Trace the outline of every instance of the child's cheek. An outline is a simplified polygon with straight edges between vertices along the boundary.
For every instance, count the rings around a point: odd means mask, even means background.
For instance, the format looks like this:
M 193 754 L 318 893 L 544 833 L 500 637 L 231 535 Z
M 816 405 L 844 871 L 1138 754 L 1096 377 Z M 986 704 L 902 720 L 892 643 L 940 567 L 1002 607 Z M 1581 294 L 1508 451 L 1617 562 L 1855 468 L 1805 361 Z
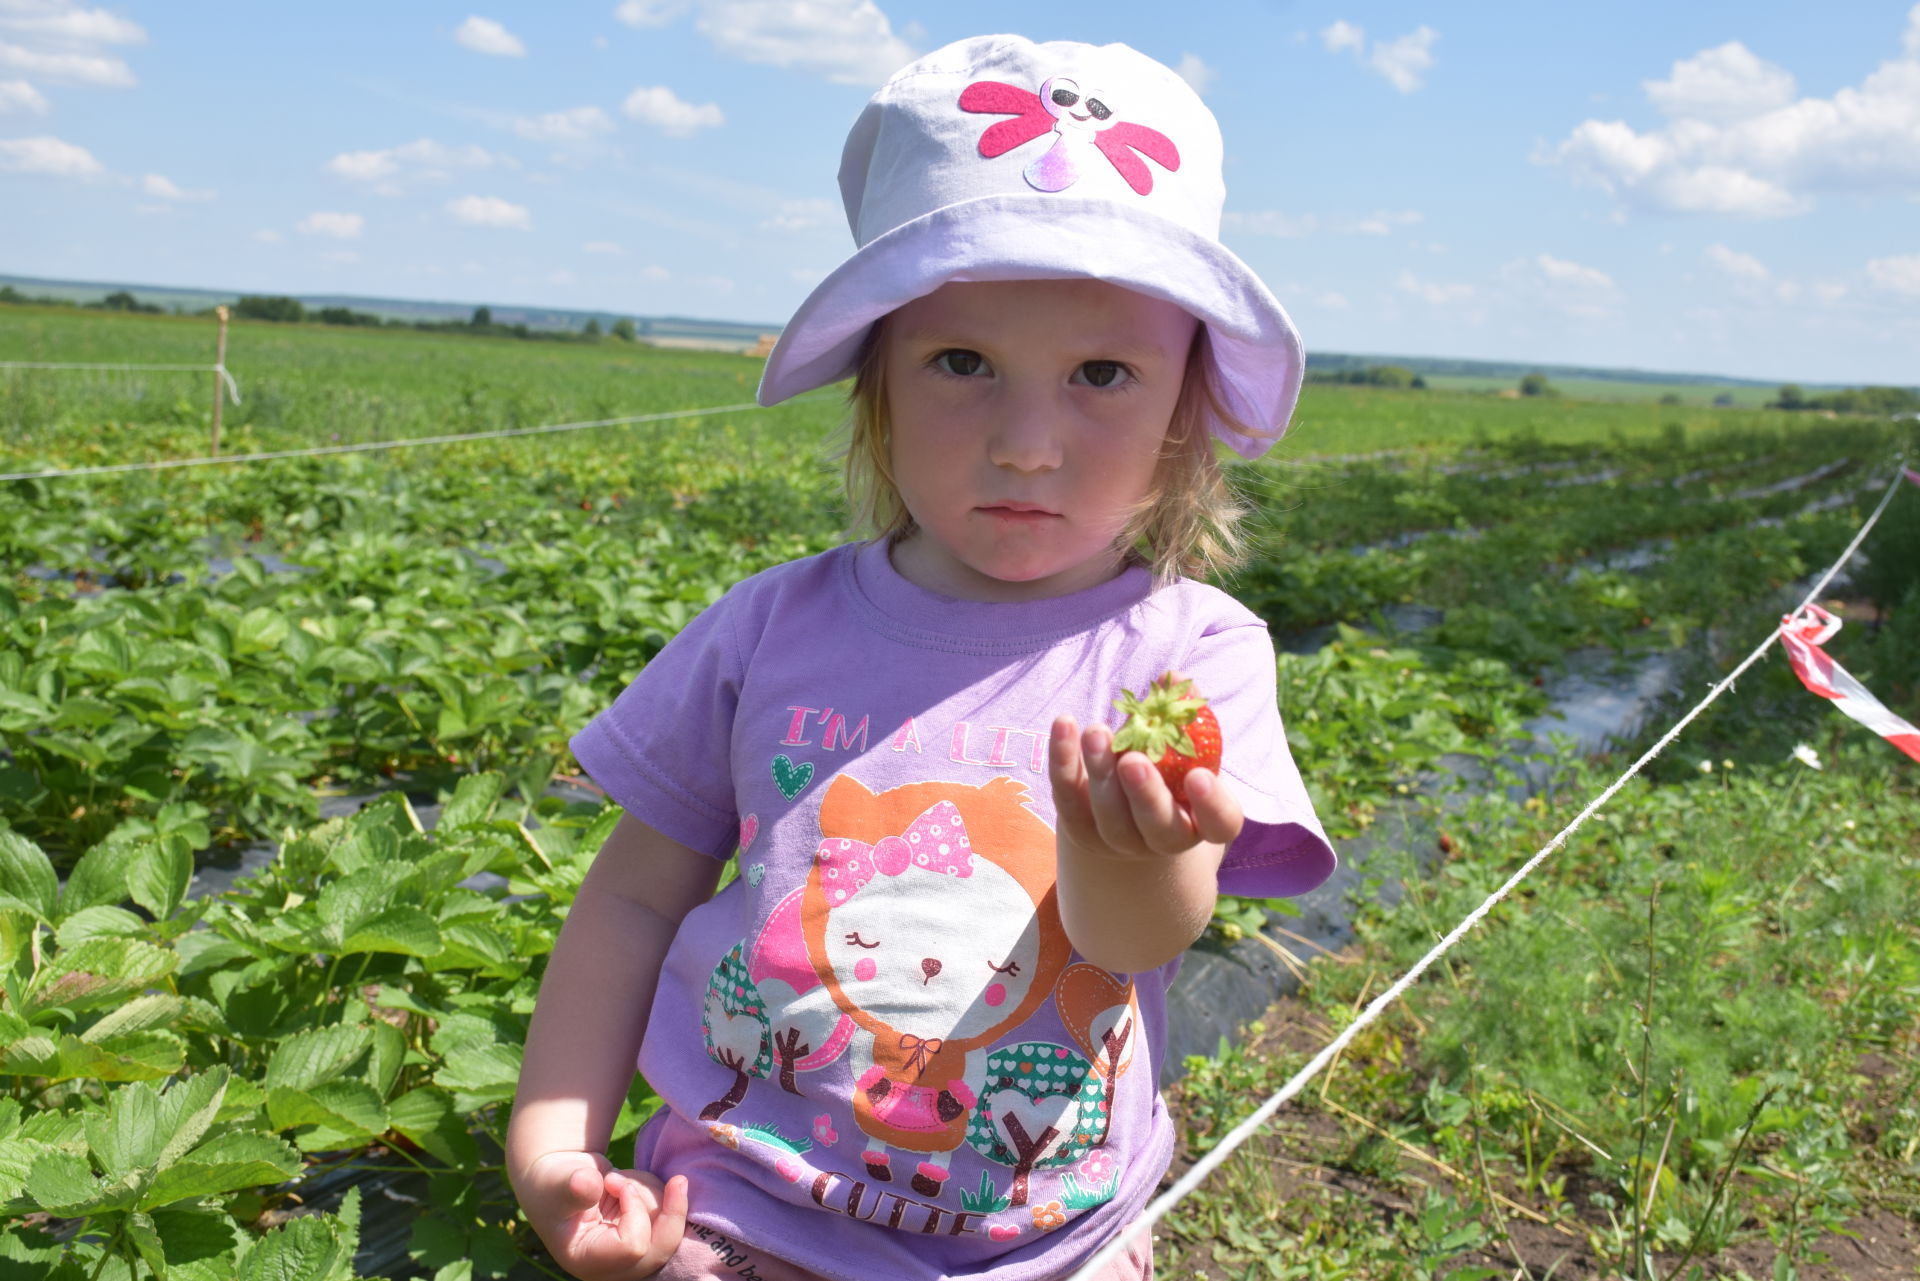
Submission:
M 853 972 L 856 979 L 862 981 L 870 981 L 876 976 L 877 970 L 876 962 L 870 957 L 860 958 L 854 967 Z
M 1005 985 L 997 982 L 988 986 L 983 994 L 983 999 L 986 1005 L 997 1008 L 1005 1002 L 1007 994 Z

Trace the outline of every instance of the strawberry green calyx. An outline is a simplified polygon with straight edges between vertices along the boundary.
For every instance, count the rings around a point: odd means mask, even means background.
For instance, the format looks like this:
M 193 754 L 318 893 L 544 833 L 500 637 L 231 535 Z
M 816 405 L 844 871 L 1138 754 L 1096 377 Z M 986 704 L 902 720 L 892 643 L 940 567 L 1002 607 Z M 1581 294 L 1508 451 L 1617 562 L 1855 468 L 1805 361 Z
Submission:
M 1170 753 L 1191 757 L 1196 755 L 1196 749 L 1188 728 L 1206 707 L 1206 701 L 1194 694 L 1192 682 L 1167 673 L 1152 683 L 1143 698 L 1125 690 L 1113 705 L 1125 718 L 1114 736 L 1113 748 L 1116 753 L 1139 751 L 1156 761 Z

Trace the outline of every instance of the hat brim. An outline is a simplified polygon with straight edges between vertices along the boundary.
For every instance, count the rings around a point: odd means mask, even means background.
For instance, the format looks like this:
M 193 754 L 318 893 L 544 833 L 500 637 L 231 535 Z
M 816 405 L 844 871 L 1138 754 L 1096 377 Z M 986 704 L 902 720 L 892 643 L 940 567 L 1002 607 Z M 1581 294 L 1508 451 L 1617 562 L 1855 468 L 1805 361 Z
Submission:
M 1218 394 L 1224 406 L 1249 432 L 1215 421 L 1214 433 L 1244 458 L 1258 458 L 1283 434 L 1297 399 L 1305 365 L 1301 340 L 1285 310 L 1252 270 L 1220 243 L 1154 214 L 1111 201 L 1035 193 L 1031 196 L 999 194 L 951 204 L 896 227 L 861 248 L 810 292 L 782 333 L 767 361 L 756 398 L 768 406 L 856 373 L 864 338 L 874 321 L 947 283 L 1092 277 L 1174 303 L 1207 324 Z

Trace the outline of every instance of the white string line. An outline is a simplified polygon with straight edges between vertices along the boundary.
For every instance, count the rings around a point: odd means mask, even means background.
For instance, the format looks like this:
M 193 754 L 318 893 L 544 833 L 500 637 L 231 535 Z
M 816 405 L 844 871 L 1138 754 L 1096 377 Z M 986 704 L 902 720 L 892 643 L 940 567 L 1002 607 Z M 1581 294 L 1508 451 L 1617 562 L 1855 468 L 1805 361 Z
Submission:
M 234 378 L 223 364 L 206 365 L 142 364 L 104 364 L 65 362 L 0 361 L 0 368 L 48 370 L 162 371 L 214 372 L 224 381 L 231 401 L 236 406 L 241 403 L 241 397 Z
M 1766 652 L 1780 634 L 1782 624 L 1777 624 L 1761 643 L 1631 766 L 1394 983 L 1371 1002 L 1347 1028 L 1316 1055 L 1259 1108 L 1228 1133 L 1134 1221 L 1088 1259 L 1068 1281 L 1089 1281 L 1105 1264 L 1113 1260 L 1129 1242 L 1154 1225 L 1298 1092 L 1501 900 L 1650 762 Z M 1793 614 L 1814 601 L 1845 562 L 1851 558 L 1903 482 L 1900 460 L 1885 496 L 1842 554 L 1818 581 Z
M 444 435 L 301 449 L 201 457 L 153 462 L 120 464 L 35 472 L 0 473 L 0 480 L 47 479 L 259 461 L 301 457 L 312 457 L 552 433 L 757 409 L 759 405 L 750 402 L 728 405 L 484 432 Z

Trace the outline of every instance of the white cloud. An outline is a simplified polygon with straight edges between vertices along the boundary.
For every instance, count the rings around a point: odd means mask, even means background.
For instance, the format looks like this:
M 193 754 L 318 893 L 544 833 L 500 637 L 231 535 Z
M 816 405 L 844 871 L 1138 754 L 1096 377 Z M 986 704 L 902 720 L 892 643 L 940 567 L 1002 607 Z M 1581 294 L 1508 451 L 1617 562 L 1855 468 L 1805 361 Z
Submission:
M 478 145 L 449 146 L 428 138 L 422 138 L 393 148 L 339 153 L 324 166 L 331 174 L 351 181 L 377 184 L 376 190 L 388 195 L 398 194 L 406 180 L 445 181 L 453 170 L 486 169 L 502 160 Z
M 106 87 L 129 87 L 137 82 L 127 62 L 108 50 L 107 46 L 139 44 L 146 40 L 146 32 L 135 22 L 104 10 L 80 8 L 67 0 L 0 0 L 0 66 L 57 82 Z M 0 109 L 6 109 L 5 95 L 0 93 Z
M 447 202 L 446 209 L 456 220 L 470 225 L 519 230 L 532 230 L 531 213 L 526 207 L 514 204 L 498 197 L 470 195 Z
M 639 272 L 642 279 L 651 282 L 665 281 L 671 277 L 672 273 L 662 266 L 655 264 L 650 264 Z
M 1733 41 L 1675 63 L 1668 78 L 1643 85 L 1651 104 L 1668 119 L 1664 125 L 1641 132 L 1623 121 L 1586 120 L 1541 159 L 1563 162 L 1617 198 L 1623 209 L 1777 217 L 1805 212 L 1824 193 L 1920 195 L 1920 5 L 1913 6 L 1901 41 L 1902 55 L 1885 60 L 1856 86 L 1842 87 L 1830 97 L 1798 97 L 1793 75 Z
M 1769 270 L 1758 258 L 1736 251 L 1720 243 L 1714 243 L 1705 250 L 1705 256 L 1711 264 L 1726 275 L 1745 281 L 1764 282 L 1772 276 Z
M 148 173 L 142 180 L 142 190 L 148 196 L 172 202 L 203 201 L 214 199 L 214 192 L 205 189 L 191 190 L 182 189 L 165 176 L 155 173 Z
M 748 61 L 820 74 L 837 83 L 876 86 L 914 57 L 914 49 L 892 30 L 888 19 L 872 0 L 702 0 L 697 29 L 724 53 Z
M 841 216 L 840 206 L 829 200 L 810 198 L 782 200 L 776 213 L 759 224 L 760 230 L 787 231 L 801 231 L 835 224 Z
M 104 172 L 102 165 L 84 148 L 51 136 L 39 136 L 15 139 L 0 139 L 0 171 L 44 174 L 68 177 L 88 177 Z
M 614 11 L 614 15 L 620 22 L 635 28 L 659 27 L 669 24 L 688 8 L 687 0 L 623 0 Z
M 1322 43 L 1329 52 L 1335 53 L 1350 50 L 1358 61 L 1379 74 L 1403 94 L 1413 92 L 1423 86 L 1425 73 L 1434 65 L 1432 47 L 1439 37 L 1437 32 L 1424 24 L 1407 34 L 1386 42 L 1374 41 L 1370 53 L 1364 27 L 1338 19 L 1320 32 Z
M 1197 94 L 1204 96 L 1217 78 L 1218 71 L 1192 52 L 1184 52 L 1179 62 L 1174 68 L 1175 73 L 1188 83 Z
M 455 41 L 471 51 L 492 56 L 507 57 L 525 57 L 527 52 L 523 42 L 497 21 L 475 15 L 467 18 L 454 32 Z
M 617 243 L 606 241 L 592 241 L 583 244 L 582 249 L 585 253 L 614 257 L 627 257 L 627 251 Z
M 1905 254 L 1870 260 L 1866 265 L 1867 276 L 1876 289 L 1920 300 L 1920 254 Z
M 1222 215 L 1223 229 L 1279 238 L 1300 238 L 1313 234 L 1320 226 L 1319 218 L 1311 214 L 1294 215 L 1272 210 L 1252 211 L 1248 212 L 1229 210 Z
M 568 142 L 581 141 L 612 131 L 615 126 L 608 114 L 599 106 L 584 106 L 566 110 L 546 113 L 536 117 L 524 117 L 514 120 L 514 130 L 520 137 L 539 142 Z
M 1675 63 L 1668 80 L 1643 82 L 1643 88 L 1652 104 L 1668 117 L 1731 123 L 1789 105 L 1797 88 L 1793 76 L 1783 68 L 1757 57 L 1737 40 Z
M 549 273 L 546 279 L 547 283 L 559 285 L 567 285 L 575 283 L 576 278 L 570 269 L 558 268 Z
M 789 278 L 798 284 L 810 286 L 825 278 L 827 272 L 819 268 L 805 267 L 789 269 Z
M 48 101 L 28 82 L 23 80 L 0 81 L 0 112 L 25 111 L 44 115 L 49 109 Z
M 1552 282 L 1586 290 L 1612 291 L 1616 288 L 1610 276 L 1600 270 L 1542 253 L 1533 260 L 1544 278 Z
M 1472 301 L 1478 292 L 1473 285 L 1464 283 L 1448 283 L 1428 281 L 1415 276 L 1410 272 L 1404 270 L 1396 280 L 1397 288 L 1434 306 L 1453 306 Z
M 263 228 L 255 231 L 252 238 L 260 243 L 273 244 L 281 242 L 282 238 L 281 234 L 276 230 Z
M 1292 215 L 1270 210 L 1249 212 L 1229 211 L 1223 215 L 1223 226 L 1230 229 L 1279 238 L 1300 238 L 1321 232 L 1344 235 L 1389 235 L 1395 228 L 1417 225 L 1423 221 L 1423 214 L 1417 211 L 1379 211 L 1360 217 L 1346 216 L 1325 219 L 1313 214 Z
M 1422 87 L 1424 74 L 1435 64 L 1431 49 L 1439 34 L 1428 26 L 1422 25 L 1413 32 L 1383 44 L 1377 42 L 1367 60 L 1367 65 L 1382 75 L 1401 93 L 1408 94 Z
M 0 14 L 0 29 L 9 29 L 45 39 L 80 45 L 103 44 L 136 44 L 145 42 L 146 32 L 137 23 L 106 11 L 77 9 L 65 0 L 8 0 Z
M 323 236 L 344 240 L 358 238 L 363 231 L 365 221 L 362 215 L 355 213 L 316 211 L 297 223 L 295 228 L 303 234 Z
M 1358 56 L 1364 51 L 1365 43 L 1364 29 L 1343 20 L 1338 20 L 1320 32 L 1325 48 L 1330 52 L 1338 53 L 1344 49 L 1352 49 Z
M 59 81 L 107 87 L 130 87 L 136 83 L 132 71 L 123 60 L 98 54 L 42 51 L 0 40 L 0 66 Z
M 709 103 L 696 106 L 681 99 L 670 89 L 663 86 L 644 86 L 634 89 L 623 102 L 622 110 L 626 115 L 649 125 L 670 136 L 687 137 L 704 128 L 716 127 L 725 123 L 725 115 L 716 104 Z

